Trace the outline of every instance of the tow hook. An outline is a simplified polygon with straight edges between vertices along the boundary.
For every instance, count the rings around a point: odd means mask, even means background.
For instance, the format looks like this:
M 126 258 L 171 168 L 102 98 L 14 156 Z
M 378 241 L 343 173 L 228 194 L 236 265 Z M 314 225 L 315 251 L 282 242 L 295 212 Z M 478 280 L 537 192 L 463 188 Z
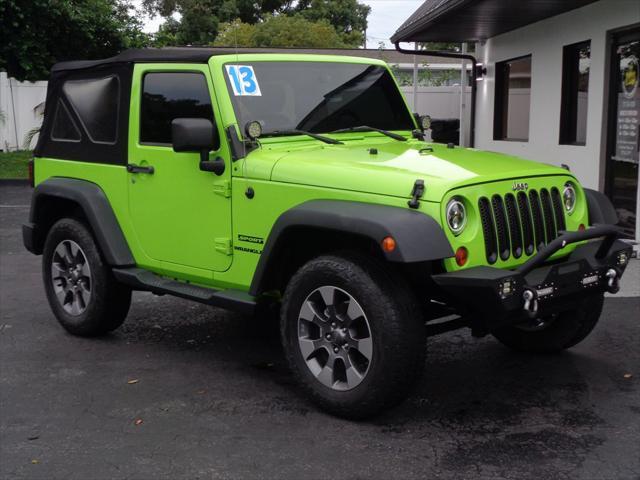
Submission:
M 528 316 L 531 318 L 535 318 L 537 314 L 538 310 L 538 301 L 537 294 L 534 290 L 530 289 L 525 289 L 523 293 L 523 297 L 524 303 L 523 308 Z
M 607 280 L 607 292 L 614 294 L 618 292 L 620 288 L 620 275 L 618 271 L 614 268 L 609 268 L 606 273 L 605 276 Z

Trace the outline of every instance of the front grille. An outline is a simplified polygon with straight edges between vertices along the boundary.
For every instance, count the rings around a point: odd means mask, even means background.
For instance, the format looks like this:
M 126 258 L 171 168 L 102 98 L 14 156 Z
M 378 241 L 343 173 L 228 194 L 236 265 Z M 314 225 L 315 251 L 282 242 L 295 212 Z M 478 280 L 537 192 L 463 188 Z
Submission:
M 511 257 L 520 258 L 523 253 L 529 256 L 557 237 L 566 227 L 563 207 L 558 189 L 554 187 L 550 191 L 544 188 L 539 191 L 531 190 L 528 195 L 524 192 L 520 192 L 516 195 L 510 193 L 504 196 L 495 195 L 490 198 L 480 197 L 478 204 L 485 246 L 485 252 L 487 260 L 490 264 L 496 263 L 497 259 L 507 260 Z

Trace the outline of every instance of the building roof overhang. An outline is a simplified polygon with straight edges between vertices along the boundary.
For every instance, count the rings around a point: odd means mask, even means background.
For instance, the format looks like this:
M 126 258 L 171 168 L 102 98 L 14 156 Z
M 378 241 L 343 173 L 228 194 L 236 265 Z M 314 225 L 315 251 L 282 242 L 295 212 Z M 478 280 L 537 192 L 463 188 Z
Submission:
M 598 0 L 426 0 L 414 13 L 395 33 L 391 38 L 392 43 L 405 42 L 469 42 L 482 41 L 495 36 L 592 3 Z

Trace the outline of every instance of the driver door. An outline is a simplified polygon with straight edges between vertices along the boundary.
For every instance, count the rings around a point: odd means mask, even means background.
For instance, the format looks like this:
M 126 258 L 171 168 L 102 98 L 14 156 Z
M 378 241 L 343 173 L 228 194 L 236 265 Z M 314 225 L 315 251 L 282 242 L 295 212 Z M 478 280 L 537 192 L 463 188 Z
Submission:
M 220 118 L 211 78 L 207 65 L 182 66 L 139 64 L 134 69 L 131 99 L 128 179 L 129 191 L 129 210 L 133 228 L 151 267 L 166 274 L 179 273 L 211 279 L 214 272 L 228 269 L 232 260 L 231 238 L 230 157 L 228 148 L 216 117 Z M 211 159 L 221 156 L 227 166 L 221 176 L 199 169 L 200 155 L 194 152 L 173 152 L 171 135 L 171 121 L 176 118 L 195 118 L 211 119 L 221 140 L 219 150 L 210 154 Z

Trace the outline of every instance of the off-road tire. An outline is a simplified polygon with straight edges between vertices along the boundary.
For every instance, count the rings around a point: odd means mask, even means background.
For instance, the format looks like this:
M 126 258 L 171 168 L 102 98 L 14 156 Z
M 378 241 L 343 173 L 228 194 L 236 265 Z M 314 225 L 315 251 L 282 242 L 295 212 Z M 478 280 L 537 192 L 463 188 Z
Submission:
M 62 326 L 71 334 L 86 337 L 103 335 L 119 327 L 125 321 L 131 302 L 131 289 L 116 281 L 109 267 L 104 261 L 89 229 L 80 221 L 69 218 L 65 218 L 56 222 L 49 231 L 44 245 L 42 274 L 46 293 L 51 309 Z M 55 249 L 65 241 L 69 244 L 79 246 L 85 258 L 90 270 L 90 294 L 82 312 L 73 315 L 66 311 L 57 296 L 53 282 L 52 267 Z
M 586 298 L 577 308 L 557 314 L 547 326 L 539 330 L 529 330 L 516 326 L 505 327 L 493 332 L 494 337 L 507 346 L 517 351 L 536 353 L 552 353 L 561 351 L 575 346 L 587 337 L 595 327 L 601 315 L 604 299 L 603 293 Z
M 283 297 L 280 322 L 281 341 L 291 370 L 307 396 L 321 408 L 334 415 L 351 419 L 363 419 L 374 415 L 403 401 L 423 371 L 426 347 L 426 332 L 421 311 L 414 295 L 400 276 L 394 274 L 380 262 L 362 254 L 349 252 L 343 254 L 323 256 L 312 260 L 299 269 L 289 282 Z M 372 343 L 372 357 L 367 371 L 360 383 L 354 388 L 344 391 L 338 391 L 326 386 L 316 378 L 306 363 L 298 343 L 298 320 L 303 303 L 314 290 L 327 285 L 332 285 L 346 292 L 355 299 L 364 312 L 370 327 Z

